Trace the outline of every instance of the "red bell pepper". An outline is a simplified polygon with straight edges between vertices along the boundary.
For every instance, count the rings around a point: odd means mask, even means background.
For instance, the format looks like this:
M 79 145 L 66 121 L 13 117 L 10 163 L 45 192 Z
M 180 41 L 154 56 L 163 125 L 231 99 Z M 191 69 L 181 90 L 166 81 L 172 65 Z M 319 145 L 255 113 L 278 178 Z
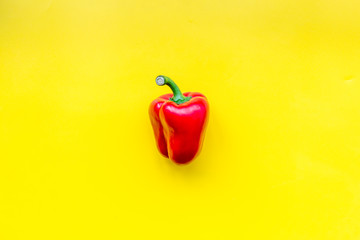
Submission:
M 186 164 L 196 157 L 201 149 L 209 113 L 209 108 L 207 100 L 203 94 L 195 92 L 186 92 L 183 95 L 177 85 L 168 77 L 160 75 L 156 78 L 156 82 L 159 86 L 168 85 L 174 93 L 172 94 L 166 94 L 159 97 L 150 104 L 149 111 L 150 118 L 158 148 L 161 154 L 169 158 L 176 163 L 181 164 Z

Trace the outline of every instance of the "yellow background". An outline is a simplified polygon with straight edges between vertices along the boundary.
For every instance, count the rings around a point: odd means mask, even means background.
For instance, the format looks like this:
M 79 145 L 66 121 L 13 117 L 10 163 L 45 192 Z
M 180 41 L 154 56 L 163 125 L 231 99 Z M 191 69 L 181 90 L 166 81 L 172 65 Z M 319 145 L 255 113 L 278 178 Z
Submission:
M 322 0 L 318 1 L 254 0 L 176 1 L 154 0 L 48 1 L 0 0 L 0 239 L 342 239 L 360 239 L 360 5 L 358 1 Z M 210 104 L 210 118 L 202 153 L 194 162 L 185 166 L 177 166 L 157 153 L 148 114 L 148 105 L 154 98 L 171 90 L 166 87 L 157 87 L 155 77 L 159 74 L 167 75 L 177 82 L 183 91 L 200 91 L 208 97 Z

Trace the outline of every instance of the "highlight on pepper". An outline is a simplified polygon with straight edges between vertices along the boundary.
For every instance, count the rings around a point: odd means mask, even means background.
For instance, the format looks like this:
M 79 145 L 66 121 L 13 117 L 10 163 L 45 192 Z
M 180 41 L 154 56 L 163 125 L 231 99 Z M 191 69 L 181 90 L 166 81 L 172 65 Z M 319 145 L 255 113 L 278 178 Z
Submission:
M 177 85 L 168 77 L 160 75 L 156 79 L 156 84 L 160 86 L 166 85 L 170 87 L 173 93 L 160 96 L 151 103 L 149 109 L 149 114 L 155 137 L 157 147 L 161 154 L 178 164 L 184 164 L 188 163 L 196 157 L 201 150 L 206 128 L 209 115 L 209 105 L 207 99 L 203 94 L 196 92 L 190 92 L 182 93 Z

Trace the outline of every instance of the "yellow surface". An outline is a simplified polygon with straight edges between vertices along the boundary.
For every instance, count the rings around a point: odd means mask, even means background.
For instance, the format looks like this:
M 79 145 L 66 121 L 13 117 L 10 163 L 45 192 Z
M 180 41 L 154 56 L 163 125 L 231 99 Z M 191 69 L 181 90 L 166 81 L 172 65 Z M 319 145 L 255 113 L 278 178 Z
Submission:
M 174 1 L 154 0 L 98 1 L 0 0 L 0 239 L 277 239 L 360 239 L 360 14 L 359 1 L 311 1 L 260 0 Z M 169 92 L 169 88 L 156 86 L 155 77 L 159 74 L 168 75 L 178 83 L 183 91 L 200 91 L 210 100 L 210 118 L 202 154 L 188 166 L 177 166 L 157 153 L 148 114 L 148 105 L 157 96 Z

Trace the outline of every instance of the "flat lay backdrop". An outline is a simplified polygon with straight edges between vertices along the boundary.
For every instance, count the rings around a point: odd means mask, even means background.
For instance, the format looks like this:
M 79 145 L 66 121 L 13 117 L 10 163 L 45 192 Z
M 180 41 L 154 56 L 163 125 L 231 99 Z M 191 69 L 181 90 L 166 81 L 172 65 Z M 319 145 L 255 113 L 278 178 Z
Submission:
M 70 0 L 0 0 L 0 239 L 288 239 L 360 239 L 360 2 L 353 0 L 297 0 L 293 1 L 277 0 L 150 1 L 142 0 Z M 196 160 L 185 166 L 177 166 L 157 153 L 148 114 L 148 106 L 155 97 L 170 92 L 169 88 L 156 86 L 155 77 L 161 73 L 170 77 L 185 91 L 200 91 L 208 97 L 210 105 L 210 118 L 202 152 Z

